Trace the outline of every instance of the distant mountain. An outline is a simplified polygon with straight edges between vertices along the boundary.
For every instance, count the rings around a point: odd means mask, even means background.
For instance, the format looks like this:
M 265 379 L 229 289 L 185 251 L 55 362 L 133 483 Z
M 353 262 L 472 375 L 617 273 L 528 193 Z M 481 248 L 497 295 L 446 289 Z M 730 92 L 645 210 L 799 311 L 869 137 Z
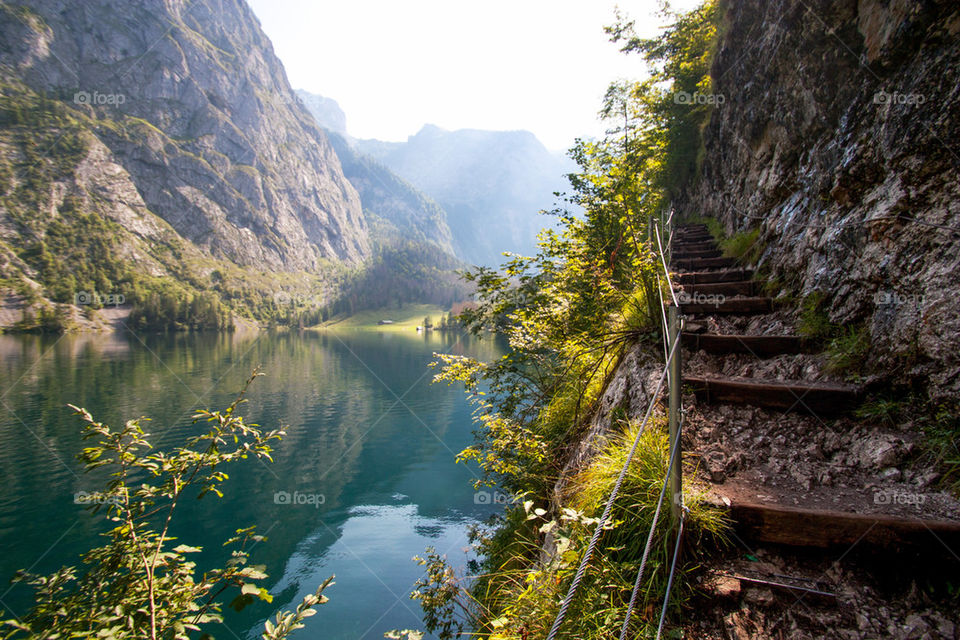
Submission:
M 447 214 L 439 205 L 377 161 L 355 150 L 345 138 L 334 132 L 327 133 L 340 160 L 345 175 L 358 192 L 374 238 L 378 239 L 387 236 L 432 243 L 452 256 L 455 252 L 451 231 L 447 223 Z
M 447 222 L 447 215 L 439 205 L 375 159 L 353 148 L 346 134 L 346 116 L 335 100 L 301 90 L 295 93 L 321 126 L 325 129 L 343 168 L 344 174 L 360 195 L 362 206 L 371 228 L 374 239 L 381 242 L 399 239 L 430 243 L 452 256 L 455 252 L 452 235 Z
M 536 234 L 551 221 L 538 213 L 542 209 L 551 209 L 556 199 L 552 193 L 567 189 L 566 174 L 575 170 L 575 164 L 565 156 L 549 152 L 532 133 L 524 131 L 490 131 L 470 130 L 446 131 L 430 124 L 404 142 L 395 143 L 372 140 L 357 140 L 353 143 L 358 150 L 374 158 L 438 202 L 446 212 L 457 256 L 475 264 L 498 265 L 503 261 L 502 251 L 530 254 L 535 251 Z
M 336 100 L 299 89 L 294 92 L 303 105 L 312 114 L 319 125 L 323 128 L 343 136 L 347 136 L 346 115 Z

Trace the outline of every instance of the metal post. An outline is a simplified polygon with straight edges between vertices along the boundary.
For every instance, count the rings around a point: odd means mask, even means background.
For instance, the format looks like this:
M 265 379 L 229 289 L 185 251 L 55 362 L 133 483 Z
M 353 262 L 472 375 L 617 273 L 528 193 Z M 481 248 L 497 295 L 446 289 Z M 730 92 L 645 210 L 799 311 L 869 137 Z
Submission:
M 672 453 L 674 459 L 670 480 L 671 510 L 672 524 L 676 526 L 679 522 L 681 506 L 680 501 L 682 487 L 682 467 L 681 444 L 678 434 L 680 427 L 681 383 L 681 348 L 674 349 L 677 340 L 680 340 L 680 320 L 679 309 L 675 304 L 668 307 L 669 343 L 673 356 L 668 368 L 669 386 L 669 437 L 671 446 L 675 447 Z

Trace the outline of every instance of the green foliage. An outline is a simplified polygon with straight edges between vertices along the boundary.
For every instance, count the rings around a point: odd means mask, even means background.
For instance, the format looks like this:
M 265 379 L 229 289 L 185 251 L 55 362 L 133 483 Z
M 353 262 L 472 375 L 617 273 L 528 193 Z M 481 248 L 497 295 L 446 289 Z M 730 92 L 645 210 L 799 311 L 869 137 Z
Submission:
M 638 433 L 641 440 L 630 466 L 610 523 L 602 540 L 603 547 L 581 585 L 579 597 L 573 602 L 564 630 L 568 637 L 606 639 L 622 624 L 668 465 L 668 437 L 660 421 L 655 421 L 640 435 L 638 423 L 630 424 L 623 435 L 614 437 L 586 470 L 571 483 L 570 506 L 553 515 L 530 499 L 508 512 L 506 526 L 479 542 L 486 559 L 482 576 L 469 592 L 444 558 L 432 552 L 417 561 L 428 569 L 413 595 L 425 607 L 427 629 L 442 638 L 454 638 L 465 625 L 472 625 L 482 636 L 498 639 L 545 637 L 594 528 L 599 525 L 599 515 Z M 671 528 L 666 505 L 658 523 L 635 616 L 635 633 L 649 632 L 651 621 L 643 612 L 660 604 L 667 577 L 665 571 L 671 550 Z M 700 490 L 689 487 L 685 493 L 687 531 L 693 540 L 699 535 L 722 541 L 727 524 L 719 510 L 707 504 Z M 540 541 L 545 534 L 552 537 L 553 551 L 548 559 L 530 567 L 529 556 L 541 554 Z M 672 607 L 679 610 L 689 592 L 688 586 L 673 596 Z M 697 564 L 692 560 L 680 569 L 681 576 Z
M 192 633 L 199 635 L 203 627 L 222 621 L 220 597 L 234 595 L 229 606 L 238 610 L 256 598 L 270 602 L 273 597 L 260 584 L 267 576 L 263 565 L 250 565 L 247 545 L 265 540 L 251 528 L 239 529 L 224 545 L 233 549 L 225 566 L 196 575 L 196 563 L 189 558 L 202 548 L 182 543 L 172 546 L 176 539 L 169 534 L 178 503 L 190 498 L 201 498 L 210 493 L 222 496 L 220 487 L 229 477 L 222 467 L 250 457 L 270 460 L 271 442 L 281 438 L 283 430 L 262 431 L 257 424 L 249 424 L 237 413 L 248 387 L 259 373 L 255 371 L 236 399 L 224 412 L 199 411 L 194 415 L 195 422 L 208 425 L 206 429 L 170 452 L 152 452 L 140 419 L 128 421 L 119 431 L 95 420 L 86 410 L 71 406 L 84 424 L 84 438 L 94 442 L 77 454 L 88 472 L 110 472 L 104 490 L 89 494 L 92 514 L 104 511 L 111 528 L 105 533 L 108 542 L 83 554 L 81 567 L 65 567 L 46 577 L 20 572 L 16 579 L 35 588 L 35 607 L 21 619 L 4 621 L 4 638 L 108 637 L 113 638 L 189 638 Z M 329 578 L 293 612 L 278 613 L 276 622 L 268 622 L 262 638 L 282 638 L 301 625 L 303 619 L 313 614 L 315 605 L 326 601 L 321 592 L 333 582 Z
M 826 310 L 826 296 L 821 292 L 814 292 L 803 298 L 798 322 L 798 332 L 803 336 L 816 340 L 825 340 L 835 333 L 836 327 L 829 320 Z
M 764 250 L 762 243 L 758 242 L 760 228 L 747 231 L 743 231 L 727 238 L 720 242 L 720 247 L 723 251 L 725 256 L 737 259 L 740 263 L 748 265 L 757 263 Z
M 477 443 L 460 454 L 459 459 L 476 462 L 484 474 L 481 482 L 492 483 L 524 499 L 524 508 L 512 507 L 491 534 L 480 533 L 475 540 L 485 560 L 481 577 L 471 585 L 454 577 L 443 559 L 431 555 L 422 562 L 428 573 L 417 589 L 431 630 L 455 638 L 462 625 L 473 627 L 482 638 L 539 638 L 545 635 L 597 519 L 593 516 L 612 485 L 610 472 L 623 461 L 625 440 L 615 438 L 610 448 L 570 483 L 572 505 L 550 515 L 551 497 L 572 445 L 580 438 L 627 346 L 645 340 L 653 353 L 660 353 L 660 294 L 665 279 L 653 239 L 664 223 L 671 194 L 695 174 L 701 128 L 711 109 L 675 100 L 676 92 L 709 90 L 709 65 L 719 12 L 715 3 L 711 3 L 680 17 L 658 39 L 642 40 L 632 36 L 632 23 L 622 22 L 608 30 L 614 41 L 625 41 L 624 50 L 642 53 L 653 75 L 648 81 L 614 83 L 608 91 L 600 114 L 609 126 L 605 139 L 577 142 L 571 153 L 581 170 L 571 176 L 572 202 L 584 208 L 582 217 L 555 210 L 559 225 L 541 233 L 536 256 L 511 258 L 499 271 L 480 267 L 464 274 L 475 288 L 477 305 L 461 314 L 461 323 L 477 335 L 497 330 L 509 338 L 510 352 L 489 364 L 455 356 L 438 356 L 436 381 L 463 383 L 476 406 Z M 619 628 L 636 570 L 636 564 L 656 497 L 650 494 L 665 473 L 665 436 L 654 426 L 646 432 L 616 519 L 573 607 L 570 637 L 607 638 Z M 723 527 L 719 517 L 692 497 L 692 529 L 716 533 Z M 661 571 L 643 597 L 651 602 L 663 588 Z M 547 538 L 558 548 L 545 564 L 540 553 Z M 660 565 L 664 556 L 658 550 L 653 564 Z
M 384 308 L 410 302 L 433 304 L 447 307 L 467 297 L 466 289 L 455 272 L 463 265 L 433 244 L 399 239 L 379 244 L 375 249 L 374 257 L 344 288 L 346 294 L 339 304 L 349 303 L 353 312 L 361 309 Z M 334 314 L 346 311 L 334 302 Z
M 669 195 L 674 195 L 696 176 L 702 151 L 702 129 L 708 121 L 716 100 L 696 100 L 693 96 L 713 96 L 710 70 L 717 40 L 717 30 L 722 11 L 719 2 L 708 0 L 688 13 L 674 14 L 664 7 L 662 15 L 673 22 L 657 37 L 649 39 L 639 38 L 634 31 L 634 21 L 619 16 L 616 24 L 606 29 L 612 41 L 622 43 L 621 51 L 640 53 L 648 64 L 650 79 L 635 85 L 643 97 L 641 101 L 645 120 L 658 130 L 657 145 L 663 149 L 659 180 Z
M 448 564 L 445 557 L 437 553 L 433 547 L 427 547 L 426 558 L 415 556 L 414 561 L 419 565 L 425 567 L 426 575 L 418 580 L 411 595 L 411 599 L 419 600 L 425 613 L 424 624 L 428 631 L 435 634 L 442 640 L 459 637 L 469 619 L 473 617 L 470 609 L 464 601 L 464 592 L 459 585 L 455 571 Z M 388 635 L 384 637 L 401 637 Z
M 181 288 L 167 283 L 157 283 L 150 293 L 138 293 L 127 324 L 130 328 L 144 330 L 225 330 L 233 328 L 233 321 L 229 312 L 223 307 L 215 294 L 206 292 L 192 294 Z
M 871 347 L 871 338 L 869 328 L 864 326 L 840 328 L 839 334 L 830 341 L 827 350 L 827 370 L 837 373 L 843 373 L 853 377 L 863 373 L 866 365 L 866 359 Z
M 24 308 L 21 320 L 17 321 L 8 331 L 12 333 L 28 333 L 61 334 L 71 329 L 73 325 L 66 310 L 61 306 L 49 306 L 45 304 L 40 306 L 37 316 L 33 315 L 29 308 Z

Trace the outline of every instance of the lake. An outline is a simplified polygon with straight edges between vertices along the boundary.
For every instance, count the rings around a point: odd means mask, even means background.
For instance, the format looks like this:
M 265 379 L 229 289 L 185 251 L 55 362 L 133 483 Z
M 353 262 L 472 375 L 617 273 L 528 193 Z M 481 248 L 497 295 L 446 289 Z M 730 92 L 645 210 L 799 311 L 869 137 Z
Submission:
M 274 463 L 251 460 L 230 466 L 222 500 L 212 496 L 183 503 L 174 532 L 182 543 L 205 547 L 200 565 L 222 559 L 221 544 L 239 528 L 253 525 L 269 539 L 252 550 L 252 564 L 266 564 L 273 604 L 258 603 L 239 613 L 225 612 L 227 630 L 213 629 L 217 637 L 259 638 L 265 617 L 282 608 L 291 608 L 328 576 L 336 573 L 336 584 L 325 593 L 330 599 L 295 637 L 334 639 L 381 638 L 390 628 L 423 628 L 419 604 L 407 597 L 423 571 L 410 559 L 431 545 L 461 567 L 469 560 L 467 529 L 502 508 L 472 488 L 475 469 L 454 462 L 454 455 L 472 442 L 471 410 L 461 388 L 431 383 L 433 352 L 457 353 L 490 360 L 501 353 L 494 341 L 436 333 L 359 332 L 135 335 L 0 336 L 0 604 L 7 614 L 24 614 L 31 602 L 27 588 L 6 583 L 18 568 L 46 574 L 63 565 L 77 564 L 78 554 L 96 544 L 105 524 L 75 500 L 76 494 L 100 487 L 74 457 L 83 444 L 80 423 L 65 404 L 87 407 L 96 419 L 117 428 L 127 419 L 149 416 L 146 428 L 156 449 L 170 448 L 191 432 L 191 412 L 197 408 L 225 409 L 256 365 L 267 374 L 254 382 L 242 414 L 268 429 L 283 424 L 288 435 L 275 446 Z

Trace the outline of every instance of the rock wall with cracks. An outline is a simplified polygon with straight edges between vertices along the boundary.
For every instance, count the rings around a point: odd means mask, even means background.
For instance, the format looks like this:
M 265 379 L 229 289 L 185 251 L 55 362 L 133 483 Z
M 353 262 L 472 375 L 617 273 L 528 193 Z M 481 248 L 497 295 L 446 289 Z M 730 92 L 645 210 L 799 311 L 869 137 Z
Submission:
M 104 144 L 129 176 L 146 206 L 184 237 L 214 257 L 267 270 L 318 270 L 328 261 L 358 264 L 371 254 L 369 234 L 357 192 L 346 179 L 331 144 L 292 91 L 282 65 L 251 9 L 241 0 L 210 3 L 203 0 L 94 0 L 78 3 L 65 0 L 29 0 L 19 4 L 0 2 L 0 80 L 17 77 L 36 93 L 56 99 L 96 123 L 88 132 Z M 5 92 L 16 87 L 5 82 Z
M 727 3 L 713 70 L 713 93 L 724 96 L 705 129 L 700 177 L 674 202 L 682 213 L 717 217 L 729 233 L 759 228 L 763 251 L 759 268 L 797 297 L 823 292 L 831 322 L 846 326 L 866 325 L 873 345 L 869 364 L 873 369 L 926 389 L 935 401 L 960 393 L 960 75 L 960 5 L 951 0 L 732 0 Z

